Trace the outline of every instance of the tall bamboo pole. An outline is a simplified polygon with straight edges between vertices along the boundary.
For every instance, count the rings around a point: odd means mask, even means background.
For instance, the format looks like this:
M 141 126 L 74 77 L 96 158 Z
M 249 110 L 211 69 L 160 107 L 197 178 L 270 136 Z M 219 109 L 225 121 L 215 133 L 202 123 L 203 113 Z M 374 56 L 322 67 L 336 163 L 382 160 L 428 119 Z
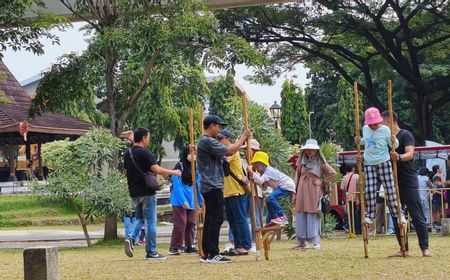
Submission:
M 369 226 L 364 222 L 365 216 L 365 204 L 363 176 L 364 176 L 362 169 L 362 164 L 361 160 L 357 161 L 357 165 L 359 176 L 358 184 L 359 190 L 360 199 L 361 217 L 361 229 L 363 238 L 365 258 L 368 258 L 368 246 L 369 230 Z M 358 86 L 357 82 L 354 82 L 354 88 L 353 86 L 354 91 L 355 113 L 355 133 L 356 137 L 360 138 L 360 120 L 359 115 L 360 117 L 359 104 L 359 95 Z M 359 140 L 356 145 L 357 147 L 357 157 L 361 157 L 361 146 Z
M 200 115 L 199 121 L 200 133 L 201 131 L 200 137 L 204 135 L 203 118 L 204 120 L 204 110 L 203 106 L 200 106 L 199 117 Z M 206 207 L 204 203 L 203 204 L 201 210 L 200 217 L 202 222 L 202 224 L 205 219 L 206 211 Z M 202 232 L 203 234 L 203 231 Z
M 204 133 L 203 121 L 204 117 L 204 110 L 203 106 L 200 106 L 200 127 L 201 135 L 205 134 Z
M 254 231 L 256 250 L 256 260 L 259 260 L 259 256 L 260 244 L 262 238 L 261 235 L 261 229 L 257 228 L 256 217 L 256 200 L 255 195 L 257 194 L 256 187 L 253 181 L 250 179 L 251 196 L 252 224 L 253 233 Z M 244 125 L 244 130 L 249 130 L 248 116 L 247 103 L 247 97 L 245 92 L 240 85 L 236 84 L 236 88 L 238 93 L 241 97 L 242 101 L 242 106 Z M 250 136 L 247 140 L 247 158 L 249 165 L 251 161 L 251 155 Z M 266 255 L 267 257 L 267 252 Z
M 202 240 L 203 238 L 203 224 L 199 214 L 198 197 L 198 191 L 196 181 L 196 167 L 195 154 L 194 149 L 190 149 L 191 159 L 191 172 L 193 188 L 194 196 L 194 210 L 195 220 L 197 228 L 197 241 L 198 252 L 199 256 L 203 256 Z M 189 108 L 189 141 L 191 146 L 195 146 L 194 133 L 194 129 L 193 112 L 192 108 Z
M 393 168 L 394 182 L 397 199 L 396 203 L 397 209 L 397 218 L 400 236 L 400 242 L 402 254 L 403 257 L 406 257 L 406 230 L 404 225 L 401 220 L 401 205 L 398 181 L 397 161 L 392 161 Z M 392 81 L 388 79 L 388 102 L 389 120 L 389 124 L 391 132 L 391 135 L 395 135 L 393 129 L 394 122 L 393 113 L 392 90 Z M 395 141 L 391 145 L 391 151 L 395 153 Z
M 356 233 L 355 226 L 355 222 L 356 222 L 354 218 L 355 218 L 355 204 L 353 198 L 352 196 L 351 205 L 351 217 L 352 233 L 353 237 Z

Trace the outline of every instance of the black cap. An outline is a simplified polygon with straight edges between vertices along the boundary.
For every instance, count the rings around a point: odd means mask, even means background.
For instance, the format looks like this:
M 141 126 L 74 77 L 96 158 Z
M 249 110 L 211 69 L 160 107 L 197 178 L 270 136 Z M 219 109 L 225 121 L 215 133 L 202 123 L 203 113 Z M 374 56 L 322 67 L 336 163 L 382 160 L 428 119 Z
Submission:
M 217 136 L 218 139 L 224 139 L 228 138 L 231 139 L 233 138 L 233 134 L 227 130 L 223 129 L 225 130 L 221 130 Z
M 212 124 L 219 124 L 225 126 L 226 124 L 221 118 L 215 115 L 209 115 L 205 117 L 203 121 L 203 125 L 205 129 L 209 127 Z

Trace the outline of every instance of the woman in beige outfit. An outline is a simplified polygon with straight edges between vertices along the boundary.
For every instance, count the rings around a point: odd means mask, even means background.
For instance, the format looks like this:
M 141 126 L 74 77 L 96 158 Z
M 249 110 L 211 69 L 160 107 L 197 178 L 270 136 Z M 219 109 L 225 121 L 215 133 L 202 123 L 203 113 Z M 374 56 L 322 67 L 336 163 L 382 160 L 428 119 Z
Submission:
M 336 172 L 326 161 L 315 139 L 308 139 L 305 144 L 301 149 L 297 164 L 296 179 L 296 193 L 293 197 L 292 202 L 295 206 L 296 218 L 296 223 L 295 227 L 298 244 L 292 249 L 305 249 L 308 242 L 312 243 L 315 249 L 320 249 L 321 217 L 318 208 L 319 200 L 323 193 L 322 188 L 323 184 L 330 181 L 336 176 Z

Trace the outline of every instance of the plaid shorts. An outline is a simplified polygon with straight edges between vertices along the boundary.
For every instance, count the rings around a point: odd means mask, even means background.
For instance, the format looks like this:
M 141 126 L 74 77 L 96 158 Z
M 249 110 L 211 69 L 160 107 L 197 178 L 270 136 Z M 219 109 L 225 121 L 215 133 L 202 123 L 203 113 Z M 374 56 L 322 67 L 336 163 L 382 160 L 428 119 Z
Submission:
M 378 180 L 383 184 L 384 189 L 387 196 L 387 202 L 390 212 L 393 217 L 397 217 L 397 199 L 393 175 L 392 167 L 392 163 L 390 160 L 383 163 L 376 165 L 365 165 L 365 186 L 366 212 L 365 216 L 371 219 L 375 219 L 376 205 L 376 199 L 378 188 Z

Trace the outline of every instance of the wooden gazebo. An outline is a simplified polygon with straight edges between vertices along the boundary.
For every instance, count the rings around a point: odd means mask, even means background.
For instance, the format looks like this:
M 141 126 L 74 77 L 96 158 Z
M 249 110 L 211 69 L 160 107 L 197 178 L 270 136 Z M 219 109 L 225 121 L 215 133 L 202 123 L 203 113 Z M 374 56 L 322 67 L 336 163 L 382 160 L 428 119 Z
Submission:
M 43 178 L 43 171 L 42 162 L 40 154 L 42 143 L 69 138 L 70 139 L 75 139 L 85 133 L 94 126 L 90 123 L 83 121 L 58 113 L 43 113 L 30 120 L 28 114 L 31 104 L 31 98 L 18 82 L 3 62 L 0 59 L 0 90 L 3 91 L 8 100 L 7 104 L 0 104 L 0 145 L 8 145 L 9 155 L 3 155 L 8 157 L 9 173 L 9 180 L 16 180 L 15 174 L 16 168 L 14 158 L 13 147 L 19 145 L 25 145 L 27 166 L 31 165 L 31 157 L 30 144 L 37 144 L 37 159 L 39 163 L 39 178 Z

